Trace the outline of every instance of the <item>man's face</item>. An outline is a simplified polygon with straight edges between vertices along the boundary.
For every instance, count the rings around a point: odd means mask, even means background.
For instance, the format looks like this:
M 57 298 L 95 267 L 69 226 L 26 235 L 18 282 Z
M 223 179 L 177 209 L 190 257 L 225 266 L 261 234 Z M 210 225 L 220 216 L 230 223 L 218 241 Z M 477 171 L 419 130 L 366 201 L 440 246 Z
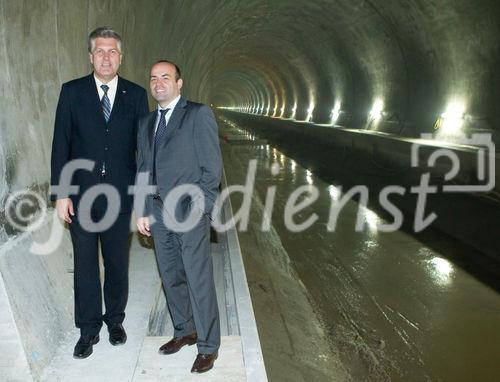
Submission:
M 180 94 L 180 90 L 182 87 L 182 79 L 176 80 L 175 75 L 176 73 L 174 65 L 167 63 L 158 63 L 153 66 L 151 70 L 150 81 L 150 87 L 153 98 L 163 107 L 165 107 Z
M 117 39 L 112 38 L 106 38 L 98 37 L 95 41 L 94 48 L 90 54 L 90 62 L 92 63 L 96 77 L 103 82 L 106 83 L 113 79 L 117 73 L 122 59 L 122 55 L 119 48 Z

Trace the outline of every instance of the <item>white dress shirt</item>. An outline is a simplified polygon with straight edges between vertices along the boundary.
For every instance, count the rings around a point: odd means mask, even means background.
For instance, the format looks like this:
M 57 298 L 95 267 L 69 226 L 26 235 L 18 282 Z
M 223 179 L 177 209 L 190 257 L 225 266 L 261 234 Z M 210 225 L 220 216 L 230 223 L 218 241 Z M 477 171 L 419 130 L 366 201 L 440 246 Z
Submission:
M 112 110 L 114 103 L 115 98 L 116 96 L 118 80 L 118 76 L 115 76 L 112 80 L 105 84 L 109 87 L 107 94 L 108 97 L 110 102 L 111 110 Z M 104 92 L 101 87 L 104 83 L 101 81 L 94 75 L 94 77 L 96 84 L 99 96 L 99 98 L 102 102 L 102 97 L 104 96 Z
M 162 108 L 159 104 L 157 110 L 157 116 L 155 126 L 155 135 L 159 124 L 161 113 L 160 115 L 160 110 L 169 109 L 169 110 L 165 115 L 165 121 L 167 126 L 169 124 L 168 123 L 174 109 L 180 98 L 180 95 L 173 100 L 168 104 L 166 108 Z

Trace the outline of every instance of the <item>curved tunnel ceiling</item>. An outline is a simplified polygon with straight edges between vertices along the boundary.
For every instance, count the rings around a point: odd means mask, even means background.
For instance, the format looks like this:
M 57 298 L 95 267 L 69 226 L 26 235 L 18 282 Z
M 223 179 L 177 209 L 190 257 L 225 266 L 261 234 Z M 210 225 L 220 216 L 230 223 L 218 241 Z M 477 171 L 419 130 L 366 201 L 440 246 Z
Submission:
M 462 104 L 465 114 L 491 128 L 498 128 L 495 99 L 499 96 L 500 81 L 497 71 L 500 54 L 498 43 L 500 14 L 498 1 L 400 1 L 337 0 L 308 2 L 274 1 L 233 2 L 216 5 L 212 2 L 180 7 L 166 17 L 171 28 L 170 49 L 174 50 L 189 74 L 190 90 L 195 97 L 217 105 L 250 107 L 254 110 L 270 107 L 270 115 L 291 117 L 296 104 L 295 119 L 304 120 L 310 107 L 314 107 L 312 121 L 320 123 L 329 122 L 332 108 L 338 103 L 353 127 L 360 127 L 376 100 L 382 101 L 384 111 L 403 122 L 411 134 L 431 130 L 436 119 L 452 101 Z M 193 14 L 199 15 L 192 26 Z

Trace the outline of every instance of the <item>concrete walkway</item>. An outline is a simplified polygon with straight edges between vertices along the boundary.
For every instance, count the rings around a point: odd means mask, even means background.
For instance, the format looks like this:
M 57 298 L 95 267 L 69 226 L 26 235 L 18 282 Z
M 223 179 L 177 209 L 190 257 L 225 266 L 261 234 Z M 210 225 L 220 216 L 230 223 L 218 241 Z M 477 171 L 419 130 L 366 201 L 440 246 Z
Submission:
M 218 359 L 213 370 L 207 374 L 191 376 L 190 370 L 197 353 L 195 345 L 169 357 L 160 355 L 156 352 L 159 346 L 169 340 L 171 336 L 148 336 L 150 317 L 161 288 L 153 250 L 142 246 L 134 234 L 131 250 L 130 271 L 130 291 L 124 326 L 128 335 L 127 343 L 123 346 L 115 347 L 109 343 L 106 327 L 101 330 L 100 342 L 94 346 L 94 352 L 88 359 L 76 360 L 72 357 L 73 348 L 79 335 L 76 329 L 69 333 L 64 345 L 60 347 L 51 364 L 45 370 L 41 380 L 49 382 L 62 381 L 66 382 L 79 381 L 121 381 L 187 381 L 191 378 L 206 381 L 246 381 L 240 336 L 227 336 L 223 337 Z M 224 289 L 223 277 L 217 277 L 218 292 Z M 171 333 L 171 323 L 166 323 L 167 332 Z M 222 266 L 221 261 L 214 261 L 215 266 Z M 216 274 L 222 273 L 218 269 Z

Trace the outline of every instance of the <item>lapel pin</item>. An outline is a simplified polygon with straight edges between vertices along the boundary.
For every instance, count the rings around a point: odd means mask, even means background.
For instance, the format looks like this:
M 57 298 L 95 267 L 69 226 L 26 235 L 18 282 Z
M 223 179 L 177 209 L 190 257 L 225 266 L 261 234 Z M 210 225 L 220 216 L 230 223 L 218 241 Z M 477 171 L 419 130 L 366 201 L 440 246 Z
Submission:
M 126 90 L 122 90 L 122 93 L 125 94 L 126 92 Z

